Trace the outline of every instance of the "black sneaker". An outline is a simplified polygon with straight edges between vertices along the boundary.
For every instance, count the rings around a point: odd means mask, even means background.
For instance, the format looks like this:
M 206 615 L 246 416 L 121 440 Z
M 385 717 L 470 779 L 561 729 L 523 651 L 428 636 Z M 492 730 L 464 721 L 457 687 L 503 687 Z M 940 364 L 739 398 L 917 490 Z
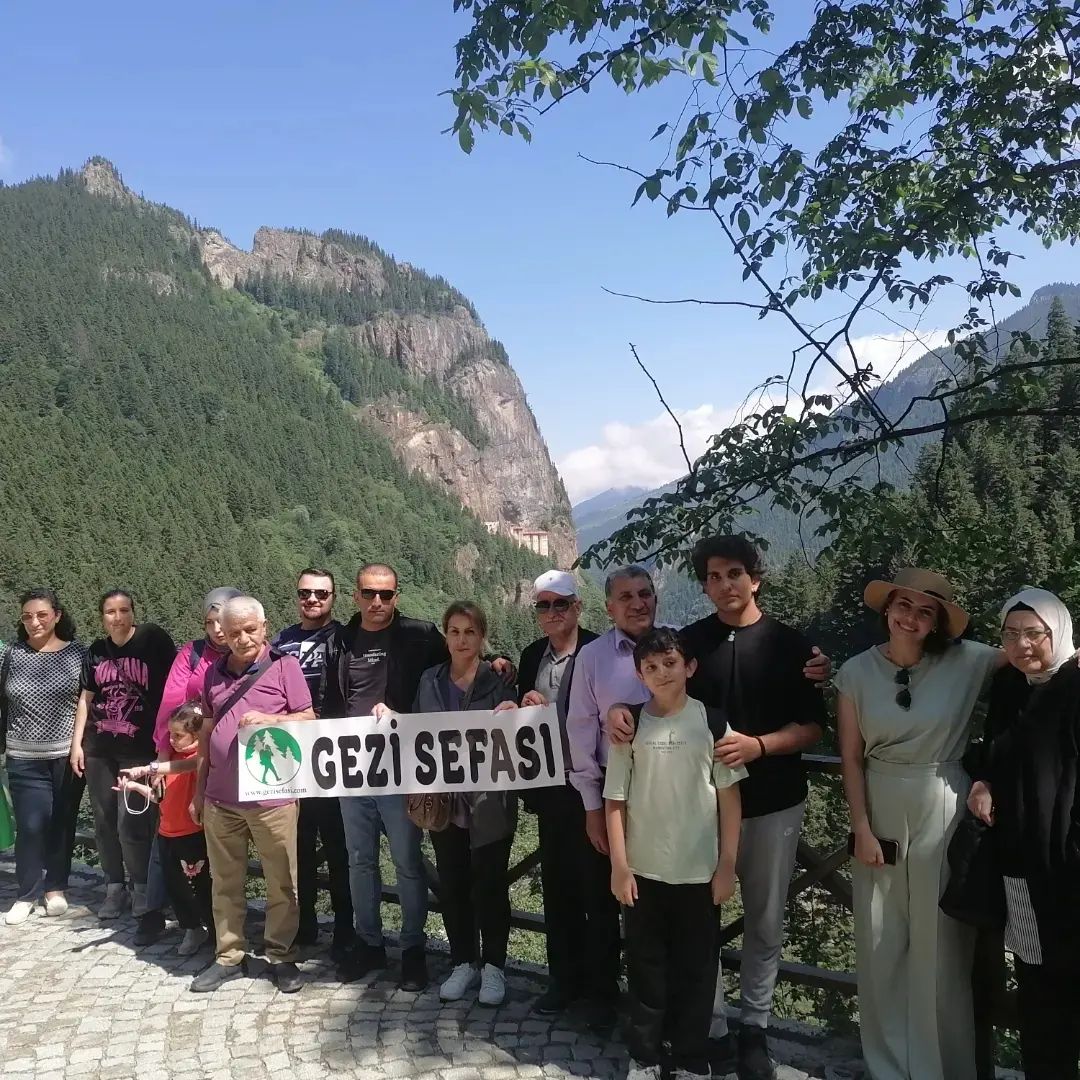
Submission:
M 585 1007 L 585 1023 L 588 1028 L 597 1033 L 606 1033 L 615 1027 L 618 1017 L 616 999 L 594 998 L 587 1001 Z
M 361 940 L 356 945 L 337 967 L 337 976 L 342 983 L 349 983 L 361 979 L 373 971 L 387 968 L 387 960 L 384 946 L 371 946 Z
M 340 963 L 344 961 L 355 947 L 357 941 L 355 932 L 351 926 L 343 929 L 335 928 L 330 949 L 330 956 L 335 962 Z
M 145 912 L 139 919 L 133 941 L 136 946 L 146 946 L 155 943 L 164 932 L 166 923 L 164 914 L 159 910 Z
M 737 1044 L 738 1074 L 739 1080 L 776 1080 L 776 1071 L 768 1053 L 767 1036 L 766 1029 L 762 1027 L 744 1025 L 739 1030 Z
M 539 1015 L 546 1016 L 553 1016 L 563 1013 L 575 999 L 575 995 L 563 989 L 559 984 L 552 982 L 543 993 L 533 1002 L 532 1010 Z
M 423 991 L 427 988 L 429 979 L 424 946 L 415 946 L 403 950 L 401 958 L 401 973 L 399 988 L 405 991 L 418 993 Z
M 711 1074 L 715 1078 L 724 1078 L 736 1072 L 737 1068 L 737 1062 L 734 1038 L 728 1034 L 720 1038 L 709 1037 L 708 1041 L 707 1050 Z
M 272 965 L 273 978 L 279 991 L 286 994 L 294 993 L 300 990 L 303 984 L 303 980 L 295 963 L 287 962 Z
M 212 992 L 225 983 L 246 975 L 246 964 L 243 960 L 239 965 L 225 966 L 215 961 L 191 981 L 189 991 L 197 993 Z

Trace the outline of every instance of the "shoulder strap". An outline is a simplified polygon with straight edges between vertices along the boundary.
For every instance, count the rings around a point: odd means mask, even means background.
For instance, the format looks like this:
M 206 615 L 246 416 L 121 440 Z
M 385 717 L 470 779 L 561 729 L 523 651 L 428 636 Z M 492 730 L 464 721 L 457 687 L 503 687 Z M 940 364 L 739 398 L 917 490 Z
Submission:
M 4 651 L 3 659 L 0 663 L 0 747 L 3 743 L 6 733 L 8 714 L 6 686 L 8 679 L 12 662 L 12 658 L 15 645 L 11 642 Z
M 224 703 L 215 709 L 213 718 L 215 723 L 228 713 L 236 704 L 270 668 L 281 656 L 271 651 L 266 659 L 257 665 L 233 690 Z
M 629 710 L 634 721 L 634 733 L 630 741 L 631 747 L 636 739 L 640 724 L 640 720 L 643 709 L 643 704 L 635 704 L 629 706 Z
M 189 655 L 189 668 L 192 673 L 196 670 L 205 650 L 206 643 L 206 639 L 204 638 L 192 642 L 192 646 Z

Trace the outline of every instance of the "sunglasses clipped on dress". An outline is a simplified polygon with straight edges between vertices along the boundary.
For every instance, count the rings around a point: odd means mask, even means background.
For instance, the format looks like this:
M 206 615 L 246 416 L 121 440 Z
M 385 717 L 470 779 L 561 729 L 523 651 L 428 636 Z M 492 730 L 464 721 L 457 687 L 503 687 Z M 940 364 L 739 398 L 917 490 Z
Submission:
M 906 668 L 901 668 L 896 673 L 894 677 L 894 682 L 902 688 L 897 692 L 895 700 L 897 705 L 906 711 L 910 708 L 912 700 L 910 688 L 910 669 Z

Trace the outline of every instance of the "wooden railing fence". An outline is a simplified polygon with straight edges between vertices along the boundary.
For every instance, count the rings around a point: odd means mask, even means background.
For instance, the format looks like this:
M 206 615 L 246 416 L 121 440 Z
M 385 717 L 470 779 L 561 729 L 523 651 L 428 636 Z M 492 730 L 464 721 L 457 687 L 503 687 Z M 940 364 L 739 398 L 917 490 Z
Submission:
M 980 950 L 975 978 L 979 1071 L 979 1077 L 993 1077 L 993 1027 L 1015 1027 L 1015 1002 L 1012 995 L 988 994 L 984 992 L 986 981 L 997 982 L 998 957 L 993 941 Z M 846 840 L 841 846 L 832 851 L 820 851 L 803 841 L 799 843 L 796 857 L 798 870 L 789 887 L 788 904 L 814 886 L 820 886 L 838 906 L 849 912 L 853 910 L 852 883 L 839 871 L 849 859 Z M 834 991 L 850 997 L 856 993 L 856 977 L 853 971 L 832 969 L 784 960 L 780 964 L 779 979 L 784 982 Z M 724 925 L 721 931 L 722 960 L 730 969 L 739 965 L 739 950 L 729 947 L 743 932 L 743 919 L 739 917 Z M 840 758 L 824 755 L 803 755 L 812 781 L 817 777 L 840 775 Z M 545 934 L 544 914 L 514 909 L 512 913 L 512 927 Z M 512 885 L 539 867 L 539 850 L 533 850 L 510 868 L 509 880 Z M 434 867 L 425 856 L 425 868 L 429 885 L 431 910 L 440 911 L 437 875 Z M 396 904 L 400 902 L 396 886 L 383 884 L 382 901 Z M 79 830 L 77 843 L 94 848 L 93 833 Z M 262 877 L 262 866 L 256 859 L 248 863 L 251 876 Z M 325 874 L 319 873 L 319 885 L 324 889 L 328 884 Z

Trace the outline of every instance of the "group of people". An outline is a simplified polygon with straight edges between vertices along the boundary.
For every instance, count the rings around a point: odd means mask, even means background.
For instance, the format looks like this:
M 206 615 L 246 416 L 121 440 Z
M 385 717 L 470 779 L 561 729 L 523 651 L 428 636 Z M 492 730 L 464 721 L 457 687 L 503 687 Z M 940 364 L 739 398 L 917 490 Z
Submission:
M 765 613 L 758 602 L 765 571 L 757 547 L 737 536 L 701 540 L 692 551 L 695 574 L 716 611 L 680 631 L 656 625 L 657 594 L 647 569 L 633 564 L 610 572 L 604 585 L 611 628 L 599 635 L 581 626 L 580 589 L 572 573 L 548 571 L 533 584 L 539 636 L 514 663 L 487 654 L 485 614 L 468 600 L 449 605 L 439 626 L 400 613 L 398 575 L 383 563 L 361 567 L 352 596 L 358 612 L 344 626 L 333 618 L 336 584 L 325 569 L 307 568 L 296 583 L 300 621 L 271 638 L 261 603 L 235 589 L 212 589 L 203 602 L 205 636 L 178 649 L 161 628 L 137 621 L 131 594 L 112 590 L 100 602 L 104 636 L 85 648 L 55 593 L 38 588 L 22 596 L 18 640 L 0 652 L 0 702 L 15 820 L 18 897 L 4 921 L 63 915 L 79 801 L 88 786 L 107 893 L 99 917 L 136 916 L 136 944 L 158 939 L 170 904 L 185 933 L 178 950 L 190 956 L 212 941 L 215 957 L 190 985 L 203 993 L 246 974 L 245 899 L 249 840 L 259 852 L 266 883 L 265 955 L 281 992 L 301 989 L 296 949 L 317 941 L 316 860 L 326 859 L 334 919 L 331 951 L 346 982 L 388 967 L 381 917 L 380 836 L 387 835 L 401 906 L 399 986 L 417 992 L 427 987 L 426 931 L 429 897 L 418 828 L 402 795 L 241 802 L 237 782 L 239 728 L 283 722 L 555 704 L 562 732 L 567 783 L 524 791 L 521 802 L 537 819 L 550 979 L 533 1008 L 543 1016 L 583 1007 L 591 1026 L 610 1027 L 616 1019 L 623 950 L 628 978 L 625 1027 L 633 1080 L 658 1080 L 665 1065 L 677 1074 L 774 1078 L 766 1033 L 783 943 L 784 914 L 808 792 L 802 754 L 824 736 L 830 661 L 799 632 Z M 1017 956 L 1022 1050 L 1029 1077 L 1075 1077 L 1079 1052 L 1072 959 L 1078 855 L 1075 833 L 1078 686 L 1070 615 L 1056 596 L 1028 589 L 1003 607 L 1000 650 L 962 639 L 968 621 L 944 577 L 910 568 L 866 587 L 865 602 L 882 616 L 887 641 L 845 663 L 836 675 L 838 736 L 852 827 L 857 965 L 864 1056 L 872 1080 L 960 1080 L 976 1076 L 971 975 L 973 930 L 940 911 L 948 844 L 966 808 L 989 826 L 1000 854 L 1007 904 L 1006 946 Z M 439 997 L 501 1005 L 510 921 L 508 867 L 519 807 L 514 792 L 456 793 L 447 824 L 430 832 L 452 965 Z M 738 1032 L 730 1033 L 719 962 L 719 910 L 738 880 L 744 911 Z M 976 700 L 990 689 L 990 718 L 984 752 L 965 757 Z

